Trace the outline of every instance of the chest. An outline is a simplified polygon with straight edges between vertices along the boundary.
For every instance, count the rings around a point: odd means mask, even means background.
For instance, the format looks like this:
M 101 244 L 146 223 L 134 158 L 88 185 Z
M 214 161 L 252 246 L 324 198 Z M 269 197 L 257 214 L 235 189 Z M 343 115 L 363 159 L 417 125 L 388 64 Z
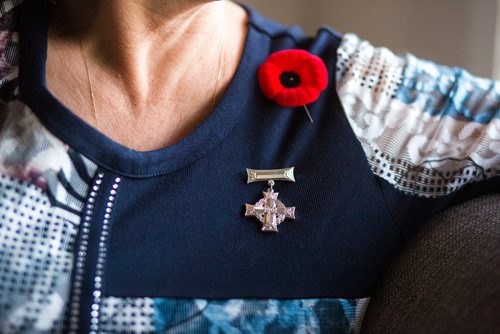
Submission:
M 166 175 L 148 179 L 122 179 L 117 192 L 110 224 L 111 231 L 107 252 L 107 292 L 115 296 L 153 296 L 172 295 L 184 297 L 231 298 L 242 296 L 277 298 L 322 296 L 367 296 L 401 240 L 387 212 L 375 181 L 358 144 L 343 134 L 342 119 L 338 117 L 336 125 L 311 135 L 306 126 L 297 126 L 292 130 L 269 126 L 263 128 L 259 121 L 246 122 L 247 127 L 229 135 L 219 147 L 193 161 L 185 168 Z M 295 207 L 295 219 L 285 219 L 278 227 L 279 233 L 263 233 L 261 222 L 252 215 L 245 216 L 246 204 L 256 205 L 269 185 L 259 182 L 248 184 L 246 168 L 266 169 L 295 166 L 295 182 L 276 182 L 274 190 L 285 207 Z M 96 201 L 105 201 L 108 194 L 104 192 Z

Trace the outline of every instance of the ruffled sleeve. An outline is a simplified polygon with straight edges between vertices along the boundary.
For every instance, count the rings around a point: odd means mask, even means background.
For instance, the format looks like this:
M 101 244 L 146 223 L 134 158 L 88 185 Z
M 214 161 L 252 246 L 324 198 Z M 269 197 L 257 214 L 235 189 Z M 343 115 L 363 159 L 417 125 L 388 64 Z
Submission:
M 442 66 L 429 61 L 419 59 L 410 54 L 399 56 L 385 48 L 377 48 L 353 34 L 346 34 L 339 48 L 336 73 L 337 91 L 354 134 L 361 144 L 374 174 L 378 178 L 389 208 L 400 225 L 405 225 L 404 221 L 420 215 L 422 221 L 450 205 L 483 193 L 500 191 L 500 82 L 476 77 L 462 69 Z
M 23 1 L 24 0 L 1 0 L 0 3 L 0 106 L 2 106 L 14 99 L 18 92 L 17 92 L 19 60 L 19 48 L 17 26 L 17 10 Z M 2 112 L 0 111 L 0 117 Z

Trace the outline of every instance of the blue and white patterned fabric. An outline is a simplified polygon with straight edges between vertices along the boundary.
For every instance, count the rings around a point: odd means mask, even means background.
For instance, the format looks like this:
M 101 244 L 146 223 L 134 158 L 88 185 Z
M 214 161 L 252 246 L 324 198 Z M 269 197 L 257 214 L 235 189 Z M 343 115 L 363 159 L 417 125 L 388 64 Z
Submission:
M 120 299 L 111 297 L 106 299 L 103 305 L 103 312 L 101 328 L 104 332 L 120 332 L 134 331 L 138 332 L 181 333 L 317 333 L 335 328 L 338 333 L 349 333 L 355 331 L 358 319 L 368 303 L 367 299 L 359 300 L 337 299 L 300 299 L 279 301 L 275 299 L 261 300 L 244 299 L 218 300 L 195 299 L 190 300 L 159 298 L 134 298 Z M 343 317 L 332 317 L 332 313 L 344 314 Z
M 111 141 L 75 117 L 49 93 L 43 83 L 44 28 L 45 0 L 2 0 L 0 8 L 0 333 L 359 333 L 370 295 L 405 237 L 439 211 L 463 199 L 500 189 L 500 83 L 474 77 L 461 69 L 451 69 L 407 55 L 399 57 L 387 49 L 375 47 L 353 34 L 340 35 L 323 28 L 314 39 L 265 19 L 250 9 L 247 43 L 239 69 L 222 103 L 199 128 L 183 142 L 157 152 L 134 152 Z M 321 98 L 310 107 L 316 122 L 311 126 L 300 112 L 278 107 L 265 99 L 256 87 L 256 68 L 276 49 L 304 48 L 321 56 L 329 69 L 331 84 Z M 276 185 L 287 202 L 297 206 L 297 221 L 281 224 L 279 235 L 265 235 L 244 217 L 243 204 L 264 189 L 244 184 L 244 167 L 277 168 L 290 164 L 297 166 L 297 185 Z
M 89 186 L 97 166 L 64 144 L 45 129 L 37 118 L 20 101 L 14 100 L 3 107 L 0 119 L 0 294 L 0 332 L 9 333 L 62 331 L 65 306 L 71 289 L 71 276 L 75 255 L 75 244 L 80 222 L 80 217 Z
M 337 68 L 338 93 L 354 132 L 362 144 L 373 171 L 401 191 L 414 195 L 429 197 L 443 196 L 452 193 L 469 183 L 498 175 L 499 171 L 500 137 L 500 83 L 472 76 L 462 69 L 444 67 L 409 55 L 399 56 L 384 48 L 377 48 L 353 34 L 346 34 L 340 47 Z

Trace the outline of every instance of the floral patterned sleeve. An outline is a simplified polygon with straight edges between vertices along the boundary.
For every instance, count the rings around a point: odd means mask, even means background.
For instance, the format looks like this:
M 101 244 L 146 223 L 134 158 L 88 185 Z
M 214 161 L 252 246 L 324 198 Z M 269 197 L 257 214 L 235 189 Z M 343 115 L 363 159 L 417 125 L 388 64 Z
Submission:
M 4 105 L 13 99 L 17 92 L 14 88 L 17 86 L 18 68 L 18 34 L 15 30 L 15 13 L 22 0 L 2 0 L 0 3 L 0 106 Z M 0 117 L 2 117 L 3 110 L 0 108 Z
M 410 54 L 403 56 L 396 55 L 386 48 L 377 48 L 353 34 L 346 34 L 338 51 L 337 72 L 337 90 L 346 114 L 354 133 L 360 142 L 367 157 L 373 173 L 377 176 L 390 211 L 404 232 L 409 233 L 418 223 L 429 219 L 432 215 L 450 205 L 483 193 L 498 192 L 500 187 L 500 82 L 474 77 L 463 69 L 446 67 L 419 59 Z M 410 217 L 416 217 L 412 223 L 408 223 Z

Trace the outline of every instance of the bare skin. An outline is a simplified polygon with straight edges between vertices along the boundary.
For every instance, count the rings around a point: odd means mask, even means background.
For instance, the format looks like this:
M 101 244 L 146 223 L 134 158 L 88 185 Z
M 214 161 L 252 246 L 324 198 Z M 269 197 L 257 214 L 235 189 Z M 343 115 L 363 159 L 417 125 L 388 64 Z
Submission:
M 64 105 L 81 118 L 115 141 L 134 150 L 147 151 L 169 146 L 191 133 L 212 111 L 213 101 L 217 102 L 227 88 L 236 70 L 243 50 L 246 33 L 246 13 L 237 5 L 228 1 L 190 0 L 95 0 L 65 1 L 59 0 L 53 8 L 49 30 L 48 53 L 46 68 L 48 88 Z M 95 99 L 95 114 L 85 63 L 86 58 Z

